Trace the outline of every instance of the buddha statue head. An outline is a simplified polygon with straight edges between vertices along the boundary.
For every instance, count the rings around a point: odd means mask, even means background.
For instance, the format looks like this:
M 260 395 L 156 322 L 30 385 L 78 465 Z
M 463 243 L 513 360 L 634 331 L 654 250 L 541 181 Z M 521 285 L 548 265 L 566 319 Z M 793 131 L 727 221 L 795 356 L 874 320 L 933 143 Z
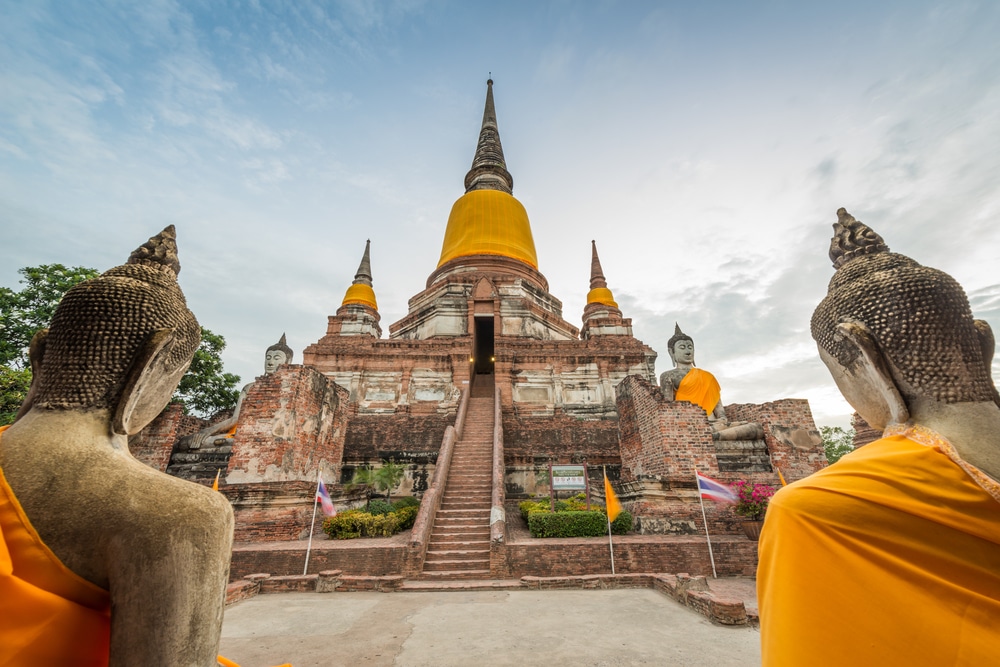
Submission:
M 58 305 L 49 328 L 38 332 L 30 344 L 33 382 L 21 414 L 32 408 L 48 410 L 110 410 L 115 434 L 135 434 L 163 409 L 190 363 L 201 339 L 199 324 L 189 309 L 176 279 L 179 272 L 175 231 L 172 224 L 133 252 L 126 263 L 71 288 Z
M 921 265 L 908 257 L 891 252 L 878 234 L 840 208 L 829 253 L 836 271 L 829 284 L 828 293 L 812 315 L 811 330 L 823 359 L 848 402 L 875 428 L 907 421 L 915 402 L 948 404 L 968 402 L 1000 402 L 989 371 L 993 353 L 993 336 L 988 324 L 973 319 L 967 297 L 959 284 L 944 272 Z
M 266 375 L 274 372 L 279 366 L 291 363 L 293 356 L 293 351 L 288 346 L 286 342 L 286 335 L 283 333 L 279 341 L 267 348 L 265 355 L 265 362 L 264 369 Z
M 675 366 L 679 364 L 690 365 L 694 365 L 694 344 L 692 338 L 680 330 L 679 326 L 675 321 L 675 333 L 668 341 L 668 353 Z

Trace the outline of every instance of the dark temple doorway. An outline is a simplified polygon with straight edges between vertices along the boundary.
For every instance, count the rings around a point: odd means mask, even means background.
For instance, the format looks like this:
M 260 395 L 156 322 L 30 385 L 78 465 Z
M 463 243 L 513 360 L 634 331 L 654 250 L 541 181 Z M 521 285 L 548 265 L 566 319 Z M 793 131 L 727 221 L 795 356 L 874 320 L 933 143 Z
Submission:
M 492 375 L 494 368 L 494 317 L 475 317 L 475 334 L 474 367 L 476 375 L 481 375 L 485 374 Z

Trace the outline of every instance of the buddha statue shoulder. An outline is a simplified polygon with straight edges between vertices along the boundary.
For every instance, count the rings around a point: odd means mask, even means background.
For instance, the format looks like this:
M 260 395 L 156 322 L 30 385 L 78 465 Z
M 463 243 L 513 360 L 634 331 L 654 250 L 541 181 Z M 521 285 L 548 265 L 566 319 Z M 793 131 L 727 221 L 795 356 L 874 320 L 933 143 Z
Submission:
M 0 568 L 0 577 L 22 578 L 20 585 L 3 587 L 7 612 L 0 610 L 0 664 L 14 651 L 23 664 L 167 664 L 214 665 L 219 643 L 233 532 L 233 511 L 225 497 L 205 487 L 160 473 L 132 457 L 126 442 L 164 409 L 200 343 L 200 328 L 179 287 L 175 233 L 172 225 L 133 252 L 127 263 L 70 289 L 59 303 L 49 328 L 36 333 L 29 348 L 33 383 L 14 423 L 0 435 L 0 537 L 6 544 L 2 557 L 36 564 L 30 568 Z M 33 588 L 47 593 L 10 600 L 7 593 Z
M 194 434 L 182 437 L 178 449 L 185 450 L 199 449 L 204 447 L 225 445 L 234 437 L 240 417 L 243 403 L 249 389 L 255 382 L 245 384 L 240 393 L 237 402 L 230 417 L 214 424 Z M 293 352 L 286 342 L 286 336 L 284 332 L 278 342 L 268 347 L 265 353 L 264 368 L 264 374 L 269 375 L 275 372 L 279 367 L 291 363 L 293 356 Z
M 763 430 L 760 424 L 752 422 L 729 422 L 721 401 L 721 387 L 712 373 L 696 367 L 694 360 L 695 349 L 693 339 L 682 331 L 675 322 L 675 332 L 668 342 L 668 351 L 675 368 L 660 374 L 660 388 L 665 397 L 672 401 L 687 401 L 700 406 L 705 412 L 713 432 L 713 440 L 754 440 L 763 438 Z

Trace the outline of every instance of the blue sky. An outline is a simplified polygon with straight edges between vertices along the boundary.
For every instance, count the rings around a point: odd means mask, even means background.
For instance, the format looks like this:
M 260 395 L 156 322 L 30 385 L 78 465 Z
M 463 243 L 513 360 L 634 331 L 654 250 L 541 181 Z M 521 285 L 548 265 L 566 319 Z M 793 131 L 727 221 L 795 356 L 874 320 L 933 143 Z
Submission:
M 531 218 L 540 265 L 568 320 L 579 325 L 589 278 L 589 241 L 596 238 L 608 282 L 637 335 L 659 353 L 658 373 L 670 367 L 665 345 L 676 321 L 696 339 L 698 363 L 720 377 L 725 402 L 760 402 L 785 397 L 809 398 L 819 424 L 846 424 L 850 412 L 818 360 L 807 322 L 832 273 L 825 249 L 840 205 L 880 232 L 892 249 L 953 274 L 969 292 L 975 313 L 1000 330 L 1000 227 L 995 223 L 1000 205 L 1000 5 L 992 2 L 760 3 L 616 2 L 0 2 L 0 284 L 17 287 L 18 267 L 57 262 L 106 270 L 166 224 L 177 224 L 182 265 L 181 284 L 201 324 L 227 337 L 226 366 L 248 380 L 262 371 L 263 350 L 285 331 L 296 354 L 321 337 L 352 278 L 367 238 L 372 239 L 372 263 L 383 328 L 400 318 L 436 264 L 450 206 L 458 197 L 475 148 L 488 73 L 492 72 L 501 137 L 516 195 Z

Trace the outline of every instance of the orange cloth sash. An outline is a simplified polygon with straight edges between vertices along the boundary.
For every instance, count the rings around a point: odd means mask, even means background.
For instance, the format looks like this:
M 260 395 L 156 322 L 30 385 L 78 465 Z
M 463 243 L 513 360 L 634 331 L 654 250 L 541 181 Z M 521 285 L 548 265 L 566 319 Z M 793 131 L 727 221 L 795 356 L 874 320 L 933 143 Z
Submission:
M 691 368 L 680 383 L 676 392 L 675 400 L 691 402 L 703 408 L 708 416 L 713 413 L 721 397 L 721 389 L 717 380 L 710 372 L 697 368 Z
M 1000 652 L 1000 485 L 960 459 L 949 442 L 926 428 L 901 426 L 888 428 L 884 437 L 846 456 L 837 463 L 778 491 L 770 503 L 761 537 L 757 581 L 764 666 L 923 665 L 982 665 L 995 663 Z
M 23 511 L 0 470 L 0 665 L 35 667 L 42 665 L 107 666 L 109 659 L 110 625 L 110 598 L 108 592 L 85 580 L 69 570 L 41 540 Z

